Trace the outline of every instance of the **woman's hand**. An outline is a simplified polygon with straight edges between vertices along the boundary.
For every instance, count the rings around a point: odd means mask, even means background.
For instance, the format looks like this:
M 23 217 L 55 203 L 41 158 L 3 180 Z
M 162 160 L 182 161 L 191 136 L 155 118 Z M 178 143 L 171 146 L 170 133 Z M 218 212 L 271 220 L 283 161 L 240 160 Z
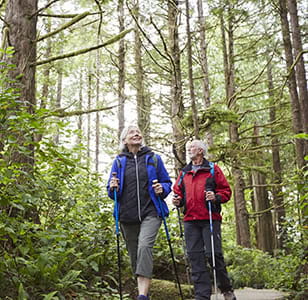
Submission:
M 112 190 L 116 189 L 118 192 L 119 186 L 119 179 L 115 177 L 112 177 L 110 180 L 110 181 L 109 185 L 111 190 Z
M 156 195 L 162 194 L 163 193 L 163 189 L 161 184 L 158 182 L 156 182 L 152 184 L 152 186 Z

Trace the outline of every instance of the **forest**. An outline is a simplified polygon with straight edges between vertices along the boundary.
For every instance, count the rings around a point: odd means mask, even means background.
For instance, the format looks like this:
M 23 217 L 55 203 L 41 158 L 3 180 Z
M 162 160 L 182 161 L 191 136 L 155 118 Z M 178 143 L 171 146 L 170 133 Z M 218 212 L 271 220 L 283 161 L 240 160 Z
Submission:
M 180 169 L 187 163 L 185 146 L 188 141 L 199 138 L 208 145 L 208 158 L 222 168 L 232 188 L 232 200 L 223 205 L 222 237 L 225 259 L 234 288 L 252 287 L 287 291 L 291 299 L 308 299 L 308 241 L 307 236 L 308 216 L 308 100 L 307 81 L 308 25 L 307 21 L 308 3 L 303 0 L 77 0 L 0 0 L 0 213 L 0 299 L 107 299 L 120 299 L 118 291 L 118 272 L 113 200 L 108 198 L 106 186 L 112 162 L 119 150 L 119 135 L 127 124 L 137 124 L 142 131 L 146 144 L 162 157 L 174 183 Z M 178 299 L 167 241 L 162 226 L 154 250 L 154 272 L 153 299 Z M 191 297 L 181 228 L 182 220 L 167 197 L 170 215 L 167 220 L 177 266 L 187 299 Z M 124 242 L 121 237 L 120 242 L 123 299 L 130 300 L 135 296 L 134 283 Z M 160 282 L 169 283 L 168 288 L 160 286 Z M 155 298 L 155 288 L 162 293 Z

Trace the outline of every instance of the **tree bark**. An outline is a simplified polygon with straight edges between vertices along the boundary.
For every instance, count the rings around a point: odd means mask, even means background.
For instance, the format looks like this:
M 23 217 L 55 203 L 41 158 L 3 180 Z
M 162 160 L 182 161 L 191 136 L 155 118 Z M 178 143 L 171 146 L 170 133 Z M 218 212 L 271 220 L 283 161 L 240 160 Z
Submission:
M 95 169 L 97 173 L 99 170 L 99 165 L 100 145 L 100 112 L 96 112 L 95 117 Z M 96 56 L 96 107 L 99 107 L 100 91 L 100 76 L 101 64 L 100 51 L 98 48 Z
M 30 114 L 34 114 L 36 106 L 36 97 L 35 76 L 36 70 L 35 66 L 31 66 L 31 62 L 36 60 L 36 44 L 32 42 L 35 40 L 37 33 L 37 16 L 30 17 L 37 11 L 37 0 L 12 0 L 7 3 L 5 15 L 5 24 L 8 25 L 8 36 L 9 46 L 14 47 L 15 54 L 10 57 L 6 57 L 6 62 L 16 66 L 8 74 L 11 87 L 19 89 L 19 102 L 16 106 L 15 111 L 8 112 L 13 115 L 20 111 L 25 111 Z M 8 160 L 8 164 L 20 170 L 20 175 L 16 177 L 16 186 L 22 185 L 25 190 L 33 171 L 34 161 L 34 133 L 19 131 L 17 133 L 13 130 L 10 134 L 16 138 L 16 143 L 21 147 L 14 147 Z M 33 204 L 31 208 L 27 207 L 24 212 L 25 218 L 36 223 L 40 223 L 39 215 L 36 206 Z M 8 210 L 8 215 L 11 216 L 18 214 L 17 208 L 12 208 Z
M 83 73 L 84 72 L 80 71 L 79 78 L 79 94 L 78 105 L 78 109 L 81 111 L 83 107 Z M 77 128 L 78 128 L 77 144 L 81 144 L 82 140 L 82 130 L 83 122 L 82 115 L 79 115 L 78 118 Z
M 256 232 L 257 248 L 265 252 L 273 254 L 274 244 L 274 232 L 272 218 L 271 210 L 269 210 L 270 204 L 266 187 L 266 176 L 259 171 L 253 169 L 252 174 L 252 180 L 254 195 L 254 202 L 255 212 L 257 213 Z M 257 137 L 259 134 L 257 125 L 254 129 L 254 136 L 252 144 L 256 146 L 261 143 Z M 257 152 L 255 159 L 255 166 L 261 167 L 262 165 L 260 162 L 262 158 L 262 152 Z
M 185 164 L 186 159 L 185 154 L 185 139 L 181 122 L 183 118 L 184 112 L 182 89 L 182 78 L 180 60 L 179 38 L 178 29 L 178 0 L 168 0 L 168 19 L 169 41 L 169 51 L 171 58 L 171 117 L 174 143 L 173 144 L 173 152 L 175 156 L 175 167 L 176 171 L 182 168 Z
M 192 52 L 191 34 L 190 29 L 190 14 L 189 1 L 187 0 L 185 1 L 186 7 L 186 23 L 187 45 L 187 49 L 188 71 L 189 84 L 190 98 L 192 111 L 192 115 L 194 131 L 194 135 L 196 139 L 199 139 L 199 132 L 198 115 L 197 110 L 195 93 L 193 77 L 193 73 Z
M 297 4 L 297 0 L 288 0 L 287 2 L 290 15 L 291 29 L 295 60 L 299 55 L 298 61 L 295 67 L 298 89 L 299 101 L 300 109 L 302 120 L 302 127 L 304 132 L 308 135 L 308 95 L 306 74 L 302 43 L 301 34 L 299 23 Z M 303 139 L 304 147 L 304 156 L 308 155 L 308 140 Z
M 88 168 L 90 167 L 91 149 L 91 114 L 88 114 L 87 117 L 87 164 Z M 92 69 L 90 65 L 88 68 L 88 83 L 87 90 L 88 88 L 87 97 L 87 109 L 90 110 L 92 106 Z
M 287 70 L 288 74 L 290 71 L 288 82 L 288 86 L 290 95 L 290 99 L 292 111 L 292 125 L 294 134 L 298 134 L 303 133 L 302 120 L 302 116 L 300 110 L 300 106 L 297 89 L 296 77 L 293 67 L 292 69 L 293 61 L 292 46 L 291 42 L 289 26 L 287 6 L 286 5 L 286 0 L 279 0 L 279 10 L 281 22 L 282 31 L 286 62 Z M 296 157 L 297 166 L 300 168 L 304 167 L 305 163 L 304 157 L 305 155 L 304 140 L 297 138 L 295 139 Z
M 279 249 L 283 248 L 283 242 L 285 238 L 284 225 L 285 213 L 283 193 L 281 185 L 282 181 L 282 171 L 280 157 L 280 153 L 279 140 L 276 134 L 276 130 L 273 125 L 271 128 L 271 134 L 272 154 L 273 176 L 273 181 L 274 185 L 272 189 L 274 209 L 274 229 L 277 228 L 275 236 L 276 238 L 276 243 L 275 248 Z M 271 103 L 275 104 L 274 103 L 274 88 L 272 72 L 272 64 L 268 62 L 267 69 L 268 93 Z M 274 105 L 270 109 L 270 122 L 273 123 L 276 121 L 276 109 Z
M 135 20 L 135 31 L 134 29 L 135 37 L 135 43 L 134 47 L 135 57 L 135 70 L 136 86 L 137 110 L 138 126 L 142 132 L 145 143 L 149 145 L 149 141 L 150 135 L 149 137 L 150 127 L 150 106 L 148 97 L 145 95 L 144 78 L 144 71 L 142 59 L 141 39 L 138 25 L 139 19 L 139 1 L 137 0 L 134 8 Z
M 124 128 L 125 118 L 124 112 L 125 94 L 125 40 L 121 39 L 119 43 L 118 56 L 118 101 L 119 105 L 118 110 L 118 140 L 120 139 L 120 135 Z M 119 0 L 118 3 L 118 12 L 119 30 L 120 32 L 124 31 L 124 20 L 125 22 L 124 13 L 124 0 Z
M 206 32 L 206 24 L 204 15 L 203 10 L 203 2 L 202 0 L 198 0 L 198 13 L 199 33 L 200 41 L 201 57 L 201 61 L 200 63 L 203 77 L 202 78 L 203 103 L 205 108 L 209 108 L 211 104 L 210 97 L 210 88 L 209 79 L 208 64 L 207 55 Z M 213 146 L 214 142 L 213 141 L 213 136 L 210 128 L 206 133 L 206 137 L 207 143 L 209 147 Z
M 57 92 L 56 97 L 55 110 L 57 110 L 61 108 L 62 96 L 62 92 L 63 76 L 63 72 L 61 66 L 58 66 L 59 70 L 58 68 L 57 75 L 58 75 L 57 84 Z M 58 145 L 60 141 L 60 133 L 58 129 L 55 135 L 54 140 L 55 144 Z
M 248 214 L 245 201 L 243 173 L 241 169 L 241 159 L 235 154 L 232 164 L 232 173 L 234 180 L 234 194 L 236 223 L 237 237 L 237 243 L 242 246 L 250 248 L 251 246 L 249 225 Z M 221 28 L 224 62 L 225 85 L 227 104 L 229 109 L 236 111 L 235 102 L 236 104 L 235 89 L 235 72 L 234 57 L 233 34 L 233 17 L 229 1 L 228 4 L 228 47 L 227 45 L 225 31 L 225 24 L 222 11 L 221 16 Z M 229 129 L 230 142 L 236 146 L 239 142 L 238 124 L 234 122 L 231 122 Z
M 16 0 L 12 0 L 7 3 L 6 10 L 5 21 L 9 26 L 9 40 L 10 46 L 13 46 L 15 52 L 12 57 L 7 58 L 8 63 L 16 66 L 17 67 L 9 72 L 9 76 L 14 82 L 15 87 L 19 88 L 21 104 L 17 109 L 24 109 L 31 114 L 33 114 L 36 106 L 35 87 L 35 77 L 36 67 L 30 65 L 31 62 L 36 60 L 36 44 L 32 42 L 35 40 L 37 32 L 37 16 L 30 17 L 37 9 L 37 0 L 26 0 L 22 1 Z M 29 149 L 31 154 L 26 155 L 18 151 L 14 151 L 11 158 L 12 162 L 18 162 L 24 164 L 25 168 L 30 170 L 34 162 L 33 144 L 31 142 L 25 147 Z M 18 134 L 18 142 L 21 146 L 25 141 L 24 134 Z

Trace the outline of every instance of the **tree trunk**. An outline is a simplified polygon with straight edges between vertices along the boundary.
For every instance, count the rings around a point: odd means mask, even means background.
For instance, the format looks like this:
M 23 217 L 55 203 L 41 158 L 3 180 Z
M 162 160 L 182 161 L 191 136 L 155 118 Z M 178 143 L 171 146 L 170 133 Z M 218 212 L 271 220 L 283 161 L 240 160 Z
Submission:
M 274 232 L 273 227 L 272 216 L 270 208 L 270 204 L 266 187 L 266 178 L 264 174 L 256 170 L 252 170 L 252 180 L 254 195 L 254 203 L 255 211 L 257 214 L 256 218 L 257 248 L 261 250 L 272 254 L 274 247 Z M 258 137 L 259 133 L 256 125 L 254 131 L 254 136 L 252 143 L 253 145 L 258 146 L 260 143 Z M 255 166 L 261 167 L 262 165 L 260 162 L 262 158 L 262 152 L 257 152 L 255 159 Z
M 40 107 L 41 108 L 45 109 L 47 106 L 47 101 L 49 93 L 50 75 L 50 66 L 48 65 L 44 67 L 43 76 L 43 80 L 42 93 Z M 48 39 L 47 41 L 46 52 L 45 56 L 48 57 L 52 56 L 51 55 L 51 49 L 52 45 L 51 43 L 51 39 Z M 50 32 L 51 30 L 51 26 L 50 17 L 47 21 L 46 28 L 47 28 L 47 32 Z
M 251 247 L 248 214 L 245 201 L 243 173 L 241 169 L 240 159 L 236 153 L 233 158 L 232 173 L 234 180 L 234 190 L 235 212 L 237 227 L 236 225 L 237 233 L 237 240 L 238 244 L 244 247 Z M 225 27 L 223 13 L 221 13 L 221 27 L 224 62 L 225 85 L 227 102 L 229 109 L 235 110 L 235 104 L 236 100 L 235 96 L 235 81 L 234 60 L 233 37 L 233 18 L 230 6 L 228 4 L 228 48 L 227 46 L 225 34 Z M 238 124 L 232 121 L 229 127 L 229 135 L 231 143 L 235 145 L 239 143 Z
M 136 81 L 137 103 L 137 110 L 138 126 L 140 129 L 142 131 L 145 143 L 148 144 L 149 143 L 150 121 L 150 109 L 149 100 L 145 94 L 144 81 L 144 71 L 142 62 L 142 58 L 141 41 L 139 29 L 137 24 L 139 21 L 139 1 L 137 0 L 134 9 L 136 23 L 134 32 L 135 34 L 135 43 L 134 47 L 135 57 L 135 75 Z
M 78 109 L 81 111 L 83 107 L 83 92 L 82 94 L 83 88 L 83 73 L 81 70 L 79 77 L 79 96 Z M 83 122 L 82 115 L 79 115 L 78 117 L 78 121 L 77 125 L 78 129 L 77 144 L 81 144 L 82 140 L 82 128 Z
M 124 94 L 125 88 L 125 43 L 124 39 L 119 40 L 118 61 L 118 101 L 119 105 L 118 112 L 118 140 L 120 139 L 120 135 L 124 127 L 125 119 L 124 112 L 125 92 Z M 118 3 L 118 11 L 119 31 L 121 32 L 125 30 L 124 23 L 125 19 L 124 18 L 124 0 L 119 0 Z
M 209 80 L 208 63 L 207 56 L 206 33 L 206 26 L 205 19 L 203 11 L 203 2 L 202 0 L 198 0 L 198 16 L 199 30 L 200 42 L 201 56 L 202 80 L 203 101 L 204 105 L 205 108 L 209 108 L 211 104 L 210 97 L 210 87 Z M 206 137 L 207 143 L 209 147 L 213 146 L 213 136 L 211 130 L 212 129 L 208 129 L 206 133 Z
M 6 58 L 7 63 L 16 66 L 8 74 L 11 86 L 19 90 L 19 102 L 15 109 L 10 112 L 13 116 L 18 111 L 25 111 L 30 114 L 34 114 L 36 106 L 36 101 L 35 74 L 36 70 L 35 66 L 31 66 L 31 63 L 36 61 L 36 43 L 32 42 L 36 39 L 37 31 L 37 15 L 33 15 L 37 10 L 37 0 L 12 0 L 7 3 L 5 15 L 5 24 L 8 24 L 10 46 L 14 47 L 14 55 Z M 19 176 L 16 176 L 16 186 L 23 185 L 23 190 L 26 190 L 26 186 L 33 171 L 34 161 L 34 133 L 18 131 L 17 134 L 14 130 L 8 134 L 16 137 L 16 143 L 21 147 L 13 147 L 8 163 L 12 166 L 12 173 L 16 167 L 21 171 Z M 26 219 L 31 220 L 36 223 L 40 223 L 39 215 L 37 209 L 34 205 L 30 208 L 26 208 L 24 215 Z M 18 212 L 17 208 L 12 207 L 8 209 L 8 216 L 15 216 Z
M 186 22 L 187 44 L 187 48 L 188 70 L 189 86 L 192 114 L 193 123 L 194 131 L 194 135 L 196 139 L 199 139 L 199 131 L 198 116 L 196 104 L 195 89 L 194 91 L 193 73 L 192 52 L 191 34 L 190 29 L 190 14 L 189 1 L 187 0 L 185 1 L 186 7 Z
M 99 164 L 100 144 L 100 112 L 96 112 L 95 119 L 95 169 L 97 173 L 99 170 Z M 96 59 L 96 107 L 99 107 L 100 89 L 100 73 L 101 67 L 100 60 L 101 62 L 100 53 L 100 49 L 97 50 Z
M 284 225 L 285 213 L 283 193 L 281 185 L 282 181 L 282 171 L 280 157 L 280 153 L 279 140 L 277 137 L 274 125 L 271 129 L 272 158 L 273 172 L 273 180 L 274 185 L 272 189 L 273 200 L 274 208 L 274 229 L 276 229 L 276 243 L 275 248 L 279 249 L 283 248 L 283 242 L 285 238 L 285 233 L 283 229 Z M 271 63 L 268 63 L 267 70 L 268 90 L 268 94 L 272 104 L 275 104 L 274 97 L 274 87 L 272 73 L 272 67 Z M 276 109 L 274 105 L 270 109 L 270 122 L 273 123 L 276 121 Z
M 303 133 L 302 122 L 302 116 L 300 110 L 300 106 L 298 96 L 296 80 L 296 76 L 293 67 L 292 69 L 293 61 L 292 46 L 290 36 L 289 24 L 287 12 L 286 0 L 279 0 L 280 15 L 281 21 L 283 40 L 286 60 L 287 72 L 289 73 L 288 84 L 289 91 L 290 95 L 290 99 L 292 111 L 292 125 L 294 134 L 298 134 Z M 305 153 L 304 148 L 304 140 L 296 138 L 295 140 L 296 152 L 296 159 L 298 167 L 300 168 L 304 167 L 305 163 L 304 158 Z
M 298 86 L 299 97 L 300 109 L 302 117 L 303 128 L 305 133 L 308 133 L 308 98 L 307 83 L 305 67 L 303 51 L 300 28 L 299 23 L 298 17 L 297 0 L 288 0 L 288 5 L 290 16 L 292 37 L 293 43 L 295 60 L 299 55 L 299 58 L 295 68 Z M 306 139 L 305 144 L 305 155 L 308 155 L 308 142 Z
M 57 82 L 57 91 L 56 98 L 55 109 L 59 109 L 61 108 L 62 96 L 62 92 L 63 76 L 63 72 L 61 66 L 58 66 L 58 68 L 59 68 L 57 73 L 58 77 Z M 58 128 L 54 138 L 55 145 L 56 144 L 58 145 L 60 141 L 60 134 Z
M 90 167 L 91 151 L 91 114 L 88 114 L 87 117 L 87 164 L 88 168 Z M 87 109 L 90 110 L 92 106 L 92 71 L 91 66 L 89 66 L 88 71 L 88 85 L 87 89 L 88 89 Z
M 10 46 L 14 47 L 15 54 L 11 57 L 7 58 L 8 63 L 16 66 L 16 68 L 10 71 L 8 75 L 11 79 L 15 81 L 14 86 L 20 89 L 20 106 L 15 109 L 24 109 L 31 114 L 33 114 L 36 106 L 35 87 L 35 74 L 36 70 L 35 66 L 30 66 L 31 63 L 36 61 L 36 44 L 32 42 L 36 39 L 37 32 L 36 28 L 37 24 L 37 15 L 32 16 L 37 10 L 37 0 L 26 0 L 22 1 L 18 0 L 12 0 L 7 2 L 6 10 L 5 21 L 9 26 L 9 38 Z M 12 162 L 21 163 L 25 169 L 30 171 L 34 161 L 33 144 L 27 140 L 27 146 L 24 146 L 29 150 L 31 154 L 26 154 L 18 151 L 14 151 L 11 158 Z M 25 138 L 23 134 L 18 134 L 18 144 L 23 145 L 25 141 Z
M 179 38 L 178 29 L 178 0 L 168 0 L 168 19 L 169 41 L 169 50 L 171 58 L 171 117 L 174 143 L 173 144 L 173 152 L 175 156 L 175 167 L 176 171 L 182 168 L 185 164 L 186 159 L 185 152 L 185 139 L 181 122 L 183 118 L 184 112 L 182 89 L 182 80 L 180 60 Z

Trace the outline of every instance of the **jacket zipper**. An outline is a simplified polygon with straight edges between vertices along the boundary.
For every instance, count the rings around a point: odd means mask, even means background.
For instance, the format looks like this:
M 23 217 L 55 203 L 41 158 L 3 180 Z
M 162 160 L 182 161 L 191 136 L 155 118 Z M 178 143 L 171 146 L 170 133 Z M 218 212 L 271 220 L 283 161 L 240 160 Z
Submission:
M 134 155 L 136 171 L 137 190 L 137 197 L 138 213 L 138 217 L 140 222 L 142 221 L 141 216 L 141 210 L 140 195 L 139 188 L 140 190 L 139 183 L 139 179 L 138 166 L 137 155 Z

